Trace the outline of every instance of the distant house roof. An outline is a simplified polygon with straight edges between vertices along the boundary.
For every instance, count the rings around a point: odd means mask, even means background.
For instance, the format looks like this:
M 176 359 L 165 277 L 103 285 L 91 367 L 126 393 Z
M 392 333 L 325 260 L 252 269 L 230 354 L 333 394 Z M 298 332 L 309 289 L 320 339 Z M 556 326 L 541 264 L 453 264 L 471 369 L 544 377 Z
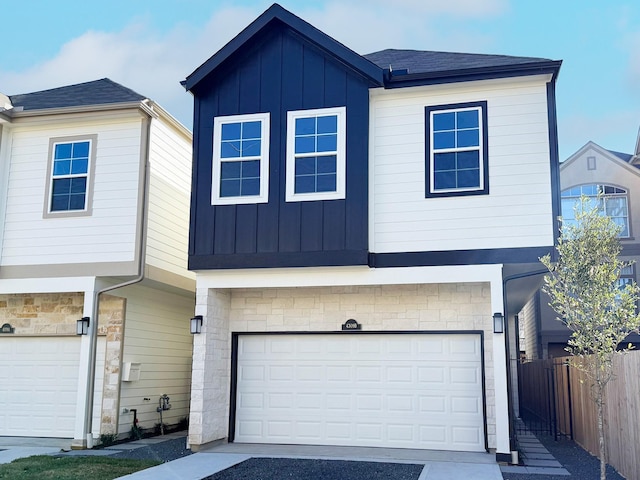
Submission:
M 611 150 L 607 150 L 607 151 L 621 159 L 625 161 L 626 162 L 630 162 L 633 157 L 633 155 L 631 154 L 623 153 Z
M 8 96 L 14 108 L 21 107 L 23 111 L 83 106 L 113 104 L 131 102 L 139 102 L 147 98 L 121 85 L 107 78 L 99 80 L 29 93 Z
M 182 83 L 187 90 L 191 90 L 201 81 L 237 52 L 259 33 L 275 25 L 285 25 L 365 77 L 375 86 L 395 87 L 430 84 L 445 81 L 450 82 L 522 75 L 547 74 L 557 75 L 561 62 L 542 58 L 440 52 L 390 49 L 365 55 L 360 55 L 277 4 L 274 4 L 185 79 Z

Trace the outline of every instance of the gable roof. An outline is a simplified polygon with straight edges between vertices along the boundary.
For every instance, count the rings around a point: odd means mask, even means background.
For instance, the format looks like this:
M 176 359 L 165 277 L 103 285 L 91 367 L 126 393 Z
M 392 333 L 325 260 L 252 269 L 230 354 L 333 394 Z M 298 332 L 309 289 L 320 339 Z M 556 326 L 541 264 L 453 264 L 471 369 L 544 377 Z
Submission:
M 121 85 L 107 78 L 98 80 L 30 93 L 8 96 L 14 109 L 20 109 L 24 111 L 84 106 L 101 105 L 134 102 L 140 102 L 147 98 Z
M 318 29 L 285 9 L 275 2 L 267 10 L 186 78 L 182 83 L 185 88 L 190 91 L 202 80 L 229 58 L 238 51 L 257 34 L 275 24 L 280 23 L 297 32 L 306 39 L 337 59 L 344 64 L 355 70 L 370 80 L 373 84 L 382 85 L 383 79 L 383 71 L 371 62 Z
M 630 161 L 634 158 L 632 155 L 613 151 L 604 148 L 592 141 L 589 141 L 560 164 L 560 170 L 561 172 L 571 164 L 584 155 L 590 150 L 619 165 L 634 173 L 639 173 L 640 166 L 633 163 Z
M 387 49 L 363 56 L 382 68 L 389 70 L 389 81 L 407 82 L 413 80 L 422 80 L 480 75 L 487 78 L 502 76 L 543 73 L 551 73 L 556 76 L 562 62 L 544 58 L 498 55 L 410 50 Z M 394 71 L 400 73 L 394 76 Z
M 277 4 L 274 4 L 221 49 L 200 66 L 181 83 L 189 91 L 248 43 L 254 36 L 275 24 L 285 25 L 341 62 L 370 80 L 372 86 L 384 86 L 388 88 L 436 83 L 506 77 L 524 75 L 551 74 L 554 81 L 562 62 L 543 58 L 496 55 L 389 49 L 364 55 L 360 55 Z

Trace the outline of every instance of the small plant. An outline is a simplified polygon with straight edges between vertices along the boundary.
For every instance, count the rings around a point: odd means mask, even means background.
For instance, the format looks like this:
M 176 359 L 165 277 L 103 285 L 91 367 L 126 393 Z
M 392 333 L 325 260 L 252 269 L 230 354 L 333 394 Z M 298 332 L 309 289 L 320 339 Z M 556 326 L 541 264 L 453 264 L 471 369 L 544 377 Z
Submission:
M 167 424 L 161 423 L 156 423 L 154 426 L 154 433 L 157 435 L 164 435 L 164 433 L 167 429 Z
M 103 433 L 101 434 L 100 435 L 100 444 L 101 446 L 106 447 L 112 445 L 116 442 L 118 436 L 114 433 Z
M 143 433 L 142 429 L 137 425 L 139 424 L 136 424 L 131 427 L 130 434 L 130 438 L 137 440 L 142 439 L 143 437 Z
M 189 420 L 188 416 L 185 416 L 181 418 L 180 419 L 176 426 L 176 431 L 180 431 L 188 429 L 189 424 Z

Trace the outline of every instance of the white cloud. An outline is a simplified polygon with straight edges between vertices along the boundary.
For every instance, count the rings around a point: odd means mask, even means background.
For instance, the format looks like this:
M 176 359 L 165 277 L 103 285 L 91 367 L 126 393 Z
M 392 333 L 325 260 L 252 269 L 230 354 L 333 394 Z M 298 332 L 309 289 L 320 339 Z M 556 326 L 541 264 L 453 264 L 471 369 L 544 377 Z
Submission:
M 204 27 L 196 28 L 186 23 L 178 23 L 170 31 L 161 33 L 152 29 L 148 22 L 148 17 L 141 17 L 118 32 L 89 31 L 63 45 L 53 58 L 22 71 L 13 72 L 0 69 L 0 83 L 3 93 L 10 94 L 24 93 L 84 82 L 107 77 L 155 100 L 187 126 L 191 125 L 192 98 L 178 83 L 188 75 L 243 29 L 265 9 L 265 4 L 251 7 L 228 7 L 215 10 Z M 443 17 L 455 16 L 463 19 L 501 15 L 507 8 L 507 0 L 448 0 L 396 0 L 394 4 L 381 0 L 341 2 L 331 0 L 319 8 L 289 7 L 292 11 L 354 50 L 364 54 L 384 48 L 410 48 L 430 50 L 476 51 L 491 44 L 492 39 L 484 35 L 468 33 L 464 22 L 448 22 L 456 28 L 442 28 Z

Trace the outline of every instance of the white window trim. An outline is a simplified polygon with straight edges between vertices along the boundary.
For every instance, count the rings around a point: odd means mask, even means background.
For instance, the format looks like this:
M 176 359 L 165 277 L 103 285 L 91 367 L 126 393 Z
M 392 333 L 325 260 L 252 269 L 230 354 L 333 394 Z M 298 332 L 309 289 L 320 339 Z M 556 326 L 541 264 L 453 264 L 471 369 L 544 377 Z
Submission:
M 287 134 L 286 157 L 286 202 L 308 201 L 346 199 L 346 107 L 335 107 L 333 108 L 313 109 L 287 112 Z M 295 119 L 319 116 L 337 115 L 337 140 L 336 163 L 336 191 L 330 192 L 295 193 Z M 313 156 L 322 156 L 322 154 L 317 154 Z
M 92 209 L 94 182 L 94 165 L 96 160 L 97 144 L 97 134 L 50 138 L 49 145 L 47 171 L 47 183 L 45 189 L 45 193 L 43 218 L 58 218 L 67 217 L 92 216 Z M 53 173 L 55 146 L 59 144 L 77 143 L 86 141 L 90 142 L 87 174 L 75 175 L 77 177 L 86 176 L 85 206 L 84 209 L 51 211 L 53 184 L 54 177 Z
M 212 205 L 230 205 L 243 204 L 268 203 L 269 167 L 269 144 L 270 122 L 270 113 L 249 114 L 245 115 L 221 116 L 214 118 L 213 141 L 212 176 L 212 194 L 211 201 Z M 234 161 L 247 160 L 242 158 L 236 159 L 221 159 L 220 155 L 221 147 L 220 141 L 222 125 L 229 123 L 247 122 L 248 121 L 261 121 L 261 155 L 255 158 L 260 160 L 260 193 L 257 195 L 246 196 L 220 197 L 220 187 L 221 165 L 223 161 Z
M 483 138 L 484 128 L 482 107 L 478 106 L 472 107 L 464 107 L 430 111 L 430 155 L 429 159 L 430 163 L 430 179 L 429 192 L 433 194 L 480 191 L 484 190 L 485 181 L 484 176 L 484 161 L 485 163 L 484 152 Z M 455 188 L 445 189 L 435 189 L 435 178 L 434 157 L 435 153 L 461 152 L 468 151 L 475 151 L 479 150 L 479 175 L 480 183 L 478 187 Z M 434 142 L 434 115 L 439 114 L 453 112 L 471 111 L 474 110 L 478 112 L 479 126 L 479 146 L 469 147 L 438 149 L 433 148 Z

